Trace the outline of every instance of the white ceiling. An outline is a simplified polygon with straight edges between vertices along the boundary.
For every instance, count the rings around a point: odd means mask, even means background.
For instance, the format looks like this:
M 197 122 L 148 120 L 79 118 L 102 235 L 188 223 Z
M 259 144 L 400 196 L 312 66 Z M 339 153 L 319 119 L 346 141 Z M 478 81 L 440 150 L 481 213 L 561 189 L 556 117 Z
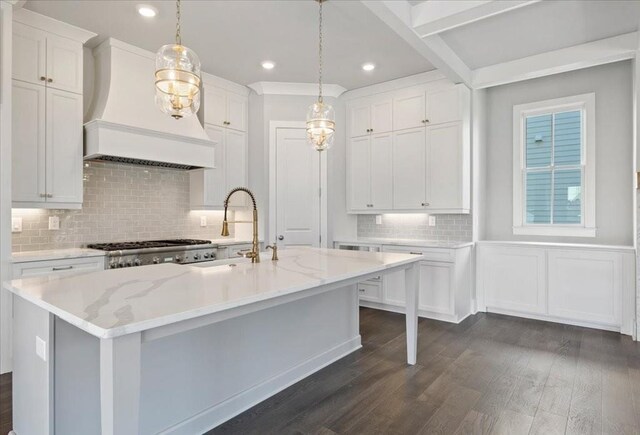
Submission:
M 311 0 L 285 1 L 257 0 L 214 1 L 206 0 L 182 0 L 182 25 L 183 43 L 196 51 L 201 60 L 204 71 L 246 85 L 258 81 L 317 82 L 317 3 Z M 359 1 L 335 0 L 324 4 L 325 49 L 324 81 L 352 89 L 435 69 L 432 65 L 415 51 Z M 173 42 L 175 31 L 175 1 L 111 1 L 31 0 L 26 3 L 26 8 L 97 33 L 99 42 L 107 37 L 112 37 L 154 52 L 162 45 Z M 153 4 L 160 12 L 154 19 L 146 19 L 138 15 L 135 6 L 139 3 Z M 264 71 L 259 64 L 266 59 L 276 62 L 276 68 L 271 71 Z M 373 62 L 378 67 L 372 72 L 366 73 L 360 69 L 364 62 Z
M 640 21 L 640 1 L 589 0 L 577 1 L 560 0 L 562 1 L 543 1 L 453 29 L 440 35 L 456 54 L 472 69 L 504 62 L 617 35 L 635 31 Z

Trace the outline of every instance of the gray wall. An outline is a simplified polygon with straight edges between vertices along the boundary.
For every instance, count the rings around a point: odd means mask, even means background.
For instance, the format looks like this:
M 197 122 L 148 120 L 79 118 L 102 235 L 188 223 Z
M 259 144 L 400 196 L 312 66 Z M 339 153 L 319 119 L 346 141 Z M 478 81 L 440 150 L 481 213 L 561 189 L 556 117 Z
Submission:
M 486 164 L 484 171 L 486 175 L 485 203 L 483 217 L 486 240 L 517 240 L 624 245 L 633 245 L 633 231 L 632 112 L 632 61 L 625 61 L 492 88 L 487 91 L 487 131 Z M 512 232 L 512 161 L 513 151 L 512 110 L 514 105 L 580 94 L 594 92 L 596 96 L 596 218 L 597 234 L 596 238 L 526 236 L 514 236 Z

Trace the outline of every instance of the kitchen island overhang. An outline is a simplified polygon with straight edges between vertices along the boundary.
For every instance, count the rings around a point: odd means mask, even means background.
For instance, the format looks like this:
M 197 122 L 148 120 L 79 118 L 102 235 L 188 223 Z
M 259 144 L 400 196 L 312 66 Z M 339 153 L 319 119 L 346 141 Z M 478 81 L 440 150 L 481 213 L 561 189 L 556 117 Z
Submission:
M 360 347 L 357 281 L 404 269 L 407 276 L 407 341 L 408 363 L 415 364 L 417 343 L 417 255 L 357 252 L 309 248 L 283 249 L 280 261 L 201 268 L 167 265 L 99 272 L 64 278 L 18 280 L 5 284 L 16 300 L 16 363 L 14 389 L 18 401 L 14 417 L 16 435 L 35 429 L 24 419 L 39 415 L 41 433 L 57 433 L 69 427 L 82 427 L 85 433 L 121 434 L 126 433 L 198 433 L 215 426 Z M 32 348 L 36 335 L 47 344 L 47 361 L 38 358 Z M 80 399 L 79 410 L 65 405 L 66 401 Z M 33 400 L 36 405 L 21 409 L 19 403 Z

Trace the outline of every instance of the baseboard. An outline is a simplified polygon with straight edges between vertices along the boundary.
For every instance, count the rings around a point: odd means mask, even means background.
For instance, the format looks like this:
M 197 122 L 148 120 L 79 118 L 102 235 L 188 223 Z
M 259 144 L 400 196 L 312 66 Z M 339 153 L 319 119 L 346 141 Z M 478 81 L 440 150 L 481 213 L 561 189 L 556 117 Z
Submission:
M 583 327 L 611 331 L 621 333 L 621 328 L 617 326 L 605 325 L 593 322 L 576 321 L 552 316 L 537 314 L 525 313 L 513 310 L 503 309 L 492 307 L 487 307 L 485 312 L 490 313 L 500 314 L 537 320 Z
M 290 369 L 232 397 L 185 420 L 160 432 L 160 434 L 169 434 L 173 435 L 203 433 L 214 428 L 283 390 L 316 372 L 362 347 L 360 334 L 351 339 Z

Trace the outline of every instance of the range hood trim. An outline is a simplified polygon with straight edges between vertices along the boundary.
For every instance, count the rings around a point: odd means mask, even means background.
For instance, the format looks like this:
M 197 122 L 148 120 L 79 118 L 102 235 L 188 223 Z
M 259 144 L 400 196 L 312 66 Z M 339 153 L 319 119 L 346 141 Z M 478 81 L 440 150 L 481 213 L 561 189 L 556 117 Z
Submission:
M 199 139 L 132 126 L 114 123 L 102 120 L 93 120 L 85 124 L 85 153 L 84 160 L 100 160 L 101 156 L 106 156 L 143 161 L 145 160 L 165 163 L 169 163 L 168 168 L 172 163 L 175 167 L 208 168 L 216 168 L 214 157 L 216 142 L 212 140 Z M 176 146 L 178 143 L 191 145 L 189 157 L 185 159 L 183 149 Z M 160 159 L 153 157 L 159 152 L 164 156 L 170 155 L 170 159 L 164 158 Z M 132 139 L 135 139 L 135 148 L 128 146 Z

